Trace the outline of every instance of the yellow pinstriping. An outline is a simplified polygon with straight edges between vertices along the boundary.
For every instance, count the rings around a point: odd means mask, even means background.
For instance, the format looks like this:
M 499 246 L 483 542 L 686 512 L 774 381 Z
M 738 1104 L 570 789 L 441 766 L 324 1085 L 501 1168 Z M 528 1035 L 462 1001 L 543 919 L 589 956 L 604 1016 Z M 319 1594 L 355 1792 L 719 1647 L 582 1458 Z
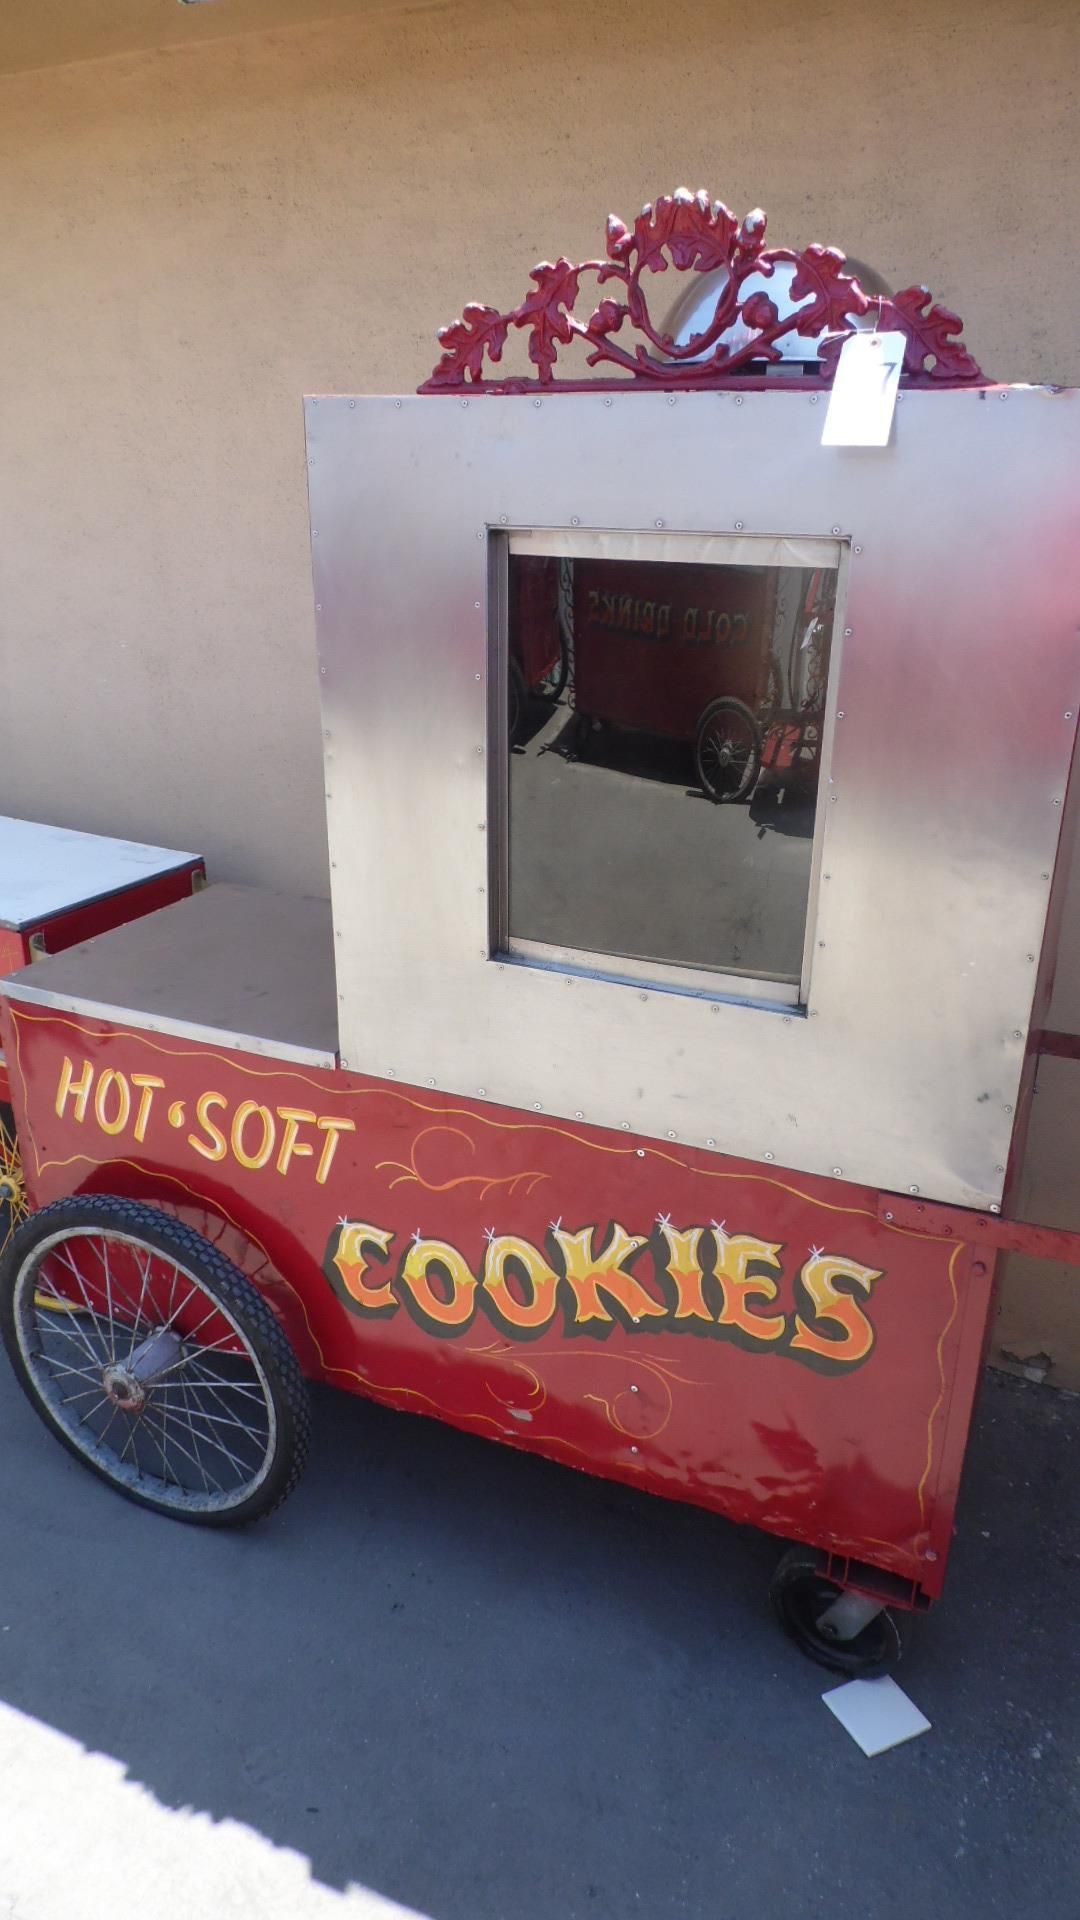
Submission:
M 611 1146 L 547 1121 L 504 1122 L 471 1108 L 439 1106 L 419 1099 L 388 1083 L 372 1086 L 338 1085 L 344 1071 L 327 1067 L 320 1081 L 282 1061 L 263 1069 L 250 1067 L 229 1054 L 192 1045 L 169 1047 L 137 1028 L 113 1027 L 111 1032 L 136 1039 L 142 1048 L 167 1058 L 212 1061 L 246 1077 L 258 1080 L 289 1081 L 346 1099 L 392 1097 L 418 1112 L 437 1116 L 440 1121 L 458 1117 L 500 1133 L 539 1133 L 561 1138 L 590 1151 L 625 1160 L 637 1153 L 637 1148 Z M 770 1187 L 826 1212 L 871 1219 L 885 1232 L 937 1244 L 953 1244 L 947 1272 L 951 1291 L 951 1312 L 935 1347 L 940 1389 L 927 1423 L 927 1457 L 917 1491 L 921 1526 L 925 1524 L 925 1490 L 933 1465 L 935 1423 L 946 1395 L 943 1349 L 959 1308 L 954 1267 L 965 1245 L 948 1235 L 938 1235 L 882 1221 L 874 1209 L 830 1202 L 770 1175 L 693 1166 L 678 1155 L 650 1145 L 644 1156 L 706 1179 Z M 212 1209 L 260 1251 L 298 1302 L 307 1331 L 325 1372 L 345 1375 L 374 1393 L 420 1400 L 441 1414 L 447 1411 L 418 1390 L 377 1385 L 358 1371 L 329 1363 L 311 1324 L 303 1296 L 279 1270 L 263 1244 L 220 1205 Z M 66 1027 L 92 1041 L 102 1037 L 98 1031 L 52 1009 L 32 1014 L 9 1002 L 16 1045 L 16 1065 L 25 1097 L 27 1083 L 21 1060 L 21 1027 L 24 1022 Z M 207 1197 L 175 1176 L 126 1159 L 112 1159 L 108 1164 L 125 1165 L 147 1177 L 168 1180 L 205 1208 Z M 86 1154 L 42 1161 L 34 1145 L 35 1173 L 61 1169 L 78 1162 L 97 1167 L 103 1163 Z M 585 1452 L 558 1436 L 529 1435 L 530 1440 Z M 499 1423 L 484 1415 L 455 1416 L 498 1427 Z
M 113 1028 L 112 1032 L 135 1038 L 150 1051 L 172 1058 L 213 1060 L 250 1078 L 295 1081 L 324 1094 L 332 1091 L 344 1098 L 355 1099 L 392 1096 L 418 1112 L 436 1115 L 442 1120 L 462 1117 L 495 1131 L 510 1133 L 539 1132 L 568 1140 L 591 1151 L 624 1159 L 636 1154 L 637 1148 L 612 1146 L 597 1142 L 570 1129 L 540 1121 L 507 1122 L 496 1120 L 472 1108 L 440 1107 L 408 1095 L 399 1088 L 383 1082 L 376 1086 L 327 1086 L 283 1063 L 268 1069 L 252 1069 L 228 1054 L 192 1047 L 168 1047 L 150 1038 L 137 1028 Z M 952 1236 L 928 1234 L 880 1221 L 875 1209 L 829 1202 L 769 1175 L 740 1173 L 694 1166 L 677 1155 L 651 1146 L 645 1150 L 646 1156 L 708 1179 L 771 1186 L 824 1211 L 873 1219 L 886 1231 L 920 1239 L 945 1242 Z M 72 1018 L 47 1011 L 37 1014 L 24 1013 L 9 1002 L 15 1027 L 17 1055 L 20 1023 L 24 1021 L 67 1026 L 87 1038 L 96 1039 L 101 1036 Z M 37 1163 L 37 1171 L 70 1164 L 62 1160 Z M 337 1079 L 346 1077 L 340 1068 L 322 1070 Z
M 950 1315 L 937 1341 L 936 1354 L 939 1379 L 939 1392 L 927 1424 L 927 1451 L 925 1467 L 917 1488 L 920 1528 L 925 1528 L 925 1489 L 932 1468 L 934 1448 L 934 1425 L 946 1394 L 946 1384 L 943 1360 L 944 1343 L 954 1323 L 959 1305 L 959 1300 L 955 1277 L 956 1261 L 965 1248 L 960 1244 L 955 1247 L 948 1264 L 948 1276 L 952 1298 Z

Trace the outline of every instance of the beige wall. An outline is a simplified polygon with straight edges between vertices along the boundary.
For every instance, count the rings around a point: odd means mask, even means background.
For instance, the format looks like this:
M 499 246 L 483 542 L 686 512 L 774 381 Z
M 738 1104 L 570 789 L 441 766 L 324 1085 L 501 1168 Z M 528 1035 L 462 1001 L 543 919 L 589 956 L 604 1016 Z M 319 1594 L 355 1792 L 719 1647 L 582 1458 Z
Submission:
M 18 0 L 0 8 L 0 73 L 46 68 L 117 54 L 202 43 L 254 30 L 264 30 L 344 14 L 369 12 L 394 0 L 214 0 L 212 5 L 197 4 L 191 0 L 99 0 Z
M 543 5 L 508 3 L 417 7 L 0 77 L 0 167 L 7 191 L 0 235 L 0 639 L 3 673 L 0 809 L 208 850 L 214 873 L 322 891 L 326 881 L 300 399 L 304 390 L 412 388 L 431 366 L 435 328 L 476 296 L 509 305 L 538 257 L 596 252 L 609 208 L 631 217 L 645 200 L 682 182 L 769 211 L 775 240 L 831 240 L 876 265 L 895 285 L 923 279 L 962 313 L 982 364 L 1001 377 L 1080 382 L 1076 75 L 1080 61 L 1077 0 L 907 0 L 882 11 L 857 0 L 766 0 L 750 9 L 711 0 Z M 1006 1347 L 1052 1355 L 1056 1376 L 1080 1384 L 1078 1285 L 1035 1268 L 1008 1290 Z M 1046 1205 L 1080 1214 L 1067 1089 L 1040 1094 L 1038 1132 L 1047 1137 Z M 1080 908 L 1072 913 L 1063 998 L 1080 1019 Z

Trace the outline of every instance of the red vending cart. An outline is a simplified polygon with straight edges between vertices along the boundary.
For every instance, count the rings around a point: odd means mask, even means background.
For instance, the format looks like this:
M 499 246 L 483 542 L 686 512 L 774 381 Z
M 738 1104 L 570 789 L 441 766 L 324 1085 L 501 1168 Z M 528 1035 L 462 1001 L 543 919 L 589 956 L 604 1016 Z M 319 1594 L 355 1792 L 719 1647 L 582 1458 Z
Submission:
M 519 309 L 467 306 L 420 397 L 311 397 L 307 433 L 332 901 L 220 885 L 34 966 L 4 983 L 2 1017 L 31 1214 L 10 1241 L 0 1276 L 0 1317 L 15 1376 L 64 1446 L 144 1507 L 204 1525 L 248 1520 L 273 1508 L 299 1478 L 308 1432 L 305 1375 L 765 1529 L 787 1542 L 771 1591 L 784 1627 L 814 1659 L 845 1673 L 881 1673 L 900 1655 L 903 1620 L 940 1596 L 1000 1251 L 1014 1247 L 1074 1258 L 1080 1237 L 1032 1228 L 1010 1213 L 1038 1056 L 1045 1033 L 1071 822 L 1078 685 L 1080 402 L 1074 393 L 990 384 L 925 289 L 870 301 L 833 249 L 767 249 L 764 219 L 682 192 L 609 229 L 603 259 L 539 267 Z M 687 723 L 714 698 L 816 733 L 782 808 L 711 806 L 686 770 Z M 886 446 L 824 446 L 821 432 L 839 341 L 869 320 L 906 342 L 901 401 Z M 561 702 L 527 739 L 510 737 L 513 663 L 558 660 L 562 646 L 627 749 L 577 757 L 559 749 L 571 716 Z M 656 271 L 710 279 L 709 313 L 683 343 L 648 311 Z M 533 376 L 491 374 L 513 328 L 526 334 Z M 608 288 L 587 319 L 572 308 L 588 274 Z M 581 377 L 562 378 L 559 345 L 586 356 Z M 784 357 L 793 337 L 815 346 L 811 361 Z

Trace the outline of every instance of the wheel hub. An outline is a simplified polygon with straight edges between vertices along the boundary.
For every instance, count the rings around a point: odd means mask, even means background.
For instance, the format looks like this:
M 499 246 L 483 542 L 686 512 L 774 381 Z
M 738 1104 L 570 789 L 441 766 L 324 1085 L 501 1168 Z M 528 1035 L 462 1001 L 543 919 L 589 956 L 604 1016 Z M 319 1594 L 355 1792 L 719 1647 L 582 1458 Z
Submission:
M 117 1364 L 105 1367 L 102 1382 L 106 1395 L 113 1404 L 122 1410 L 133 1413 L 141 1412 L 145 1405 L 147 1396 L 145 1388 L 128 1366 Z
M 128 1412 L 140 1412 L 146 1404 L 148 1390 L 159 1378 L 177 1365 L 183 1354 L 183 1343 L 175 1332 L 166 1327 L 151 1334 L 136 1347 L 125 1363 L 113 1362 L 104 1369 L 102 1381 L 107 1396 L 116 1405 Z

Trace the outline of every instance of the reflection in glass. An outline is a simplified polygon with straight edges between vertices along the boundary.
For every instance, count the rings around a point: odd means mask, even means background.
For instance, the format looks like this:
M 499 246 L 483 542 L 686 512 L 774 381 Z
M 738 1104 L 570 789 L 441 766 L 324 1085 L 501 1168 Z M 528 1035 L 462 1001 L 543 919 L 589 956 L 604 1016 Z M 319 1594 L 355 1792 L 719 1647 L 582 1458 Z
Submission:
M 508 558 L 509 724 L 509 944 L 529 942 L 617 960 L 630 958 L 798 984 L 802 966 L 836 582 L 835 567 L 727 565 L 653 559 L 567 558 L 511 551 Z

